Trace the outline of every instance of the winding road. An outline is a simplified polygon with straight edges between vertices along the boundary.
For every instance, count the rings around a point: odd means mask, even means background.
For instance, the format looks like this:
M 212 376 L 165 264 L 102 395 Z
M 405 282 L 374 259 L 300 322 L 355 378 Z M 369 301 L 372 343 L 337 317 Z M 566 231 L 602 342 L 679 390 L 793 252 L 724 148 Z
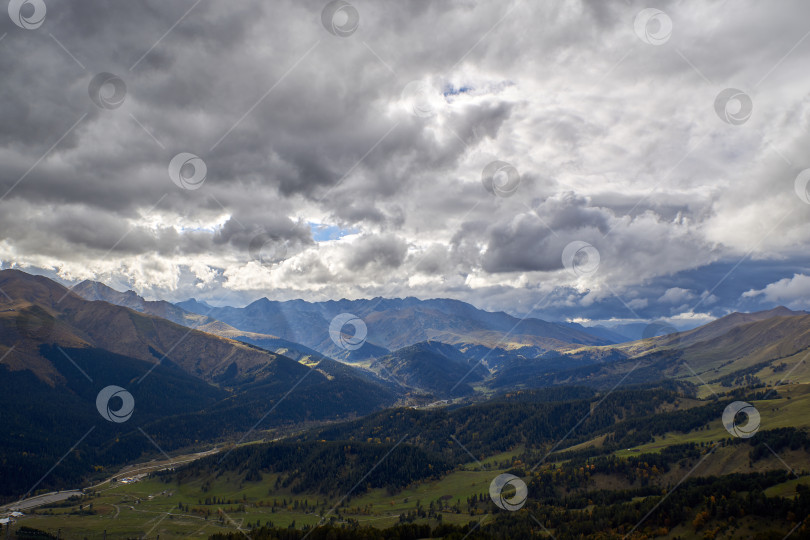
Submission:
M 12 511 L 24 511 L 65 500 L 73 496 L 80 496 L 85 490 L 96 489 L 120 478 L 126 478 L 145 474 L 152 471 L 172 468 L 178 465 L 189 463 L 210 455 L 218 453 L 221 449 L 217 448 L 187 456 L 181 456 L 182 459 L 161 462 L 157 464 L 147 465 L 137 465 L 125 468 L 120 472 L 98 483 L 87 488 L 52 492 L 31 497 L 0 506 L 0 514 Z

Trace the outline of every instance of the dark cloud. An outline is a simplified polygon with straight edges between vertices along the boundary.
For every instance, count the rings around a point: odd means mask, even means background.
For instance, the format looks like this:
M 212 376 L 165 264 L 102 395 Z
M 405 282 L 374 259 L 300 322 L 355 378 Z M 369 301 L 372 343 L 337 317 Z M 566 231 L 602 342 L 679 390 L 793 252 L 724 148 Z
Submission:
M 810 105 L 805 70 L 809 42 L 802 42 L 808 6 L 798 0 L 774 7 L 749 1 L 730 11 L 722 4 L 529 3 L 409 2 L 357 3 L 361 21 L 357 32 L 346 39 L 329 34 L 320 23 L 321 1 L 263 3 L 47 1 L 48 13 L 42 28 L 23 31 L 0 13 L 0 167 L 0 213 L 0 260 L 74 279 L 95 277 L 161 297 L 213 297 L 228 291 L 237 302 L 265 294 L 319 298 L 376 295 L 454 296 L 486 307 L 522 312 L 539 300 L 550 317 L 605 317 L 609 312 L 635 317 L 614 292 L 641 316 L 669 317 L 689 304 L 687 290 L 705 313 L 716 314 L 731 306 L 751 307 L 803 290 L 798 280 L 767 287 L 801 272 L 810 209 L 793 194 L 793 178 L 806 166 Z M 743 126 L 728 125 L 715 114 L 714 99 L 726 87 L 740 88 L 752 96 L 754 114 Z M 648 6 L 664 10 L 673 22 L 673 35 L 659 47 L 645 43 L 634 34 L 635 14 Z M 183 190 L 169 178 L 168 163 L 180 152 L 194 153 L 206 163 L 208 174 L 200 190 Z M 561 252 L 572 241 L 587 241 L 601 253 L 599 272 L 574 278 L 562 269 Z M 481 171 L 492 161 L 510 162 L 522 177 L 515 195 L 496 198 L 482 186 Z M 127 86 L 121 107 L 102 109 L 90 98 L 88 84 L 100 71 L 116 74 Z M 259 265 L 250 254 L 257 237 L 284 245 L 285 260 Z M 353 231 L 334 241 L 315 242 L 310 222 Z M 402 95 L 411 81 L 421 81 L 426 89 L 419 115 Z M 716 268 L 733 265 L 750 251 L 752 255 L 716 288 Z M 746 269 L 788 260 L 784 267 L 746 273 Z M 747 286 L 725 289 L 737 277 L 753 280 Z
M 390 234 L 382 236 L 369 236 L 358 239 L 353 248 L 346 262 L 348 269 L 353 271 L 362 270 L 371 264 L 386 268 L 397 268 L 404 262 L 407 251 L 407 245 L 404 240 Z

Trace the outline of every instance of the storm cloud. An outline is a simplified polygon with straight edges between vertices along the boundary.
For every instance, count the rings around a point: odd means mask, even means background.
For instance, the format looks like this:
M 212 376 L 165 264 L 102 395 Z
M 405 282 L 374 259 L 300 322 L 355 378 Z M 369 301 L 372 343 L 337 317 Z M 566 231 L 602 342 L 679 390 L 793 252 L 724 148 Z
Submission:
M 560 319 L 588 319 L 677 317 L 697 321 L 739 308 L 782 303 L 797 306 L 807 287 L 810 206 L 797 195 L 794 180 L 809 165 L 810 77 L 805 68 L 810 51 L 805 25 L 810 7 L 800 0 L 778 4 L 662 3 L 575 1 L 557 4 L 525 2 L 351 2 L 360 20 L 356 29 L 336 31 L 322 20 L 324 1 L 45 2 L 48 11 L 41 26 L 25 29 L 3 13 L 0 35 L 0 262 L 64 280 L 96 279 L 150 296 L 178 300 L 193 296 L 214 302 L 240 304 L 259 297 L 320 299 L 383 296 L 455 297 L 486 308 Z M 599 253 L 598 270 L 571 274 L 562 254 L 572 242 L 585 242 Z M 338 230 L 333 237 L 316 239 L 312 230 Z M 746 287 L 731 276 L 752 276 Z

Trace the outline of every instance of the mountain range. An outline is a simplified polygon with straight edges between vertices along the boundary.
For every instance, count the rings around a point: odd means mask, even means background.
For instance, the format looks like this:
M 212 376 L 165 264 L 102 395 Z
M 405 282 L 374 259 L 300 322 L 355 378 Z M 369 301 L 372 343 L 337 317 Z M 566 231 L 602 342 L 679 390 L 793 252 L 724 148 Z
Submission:
M 70 290 L 52 280 L 15 270 L 0 270 L 0 401 L 4 431 L 0 472 L 6 479 L 1 496 L 21 495 L 34 488 L 64 486 L 100 467 L 112 466 L 151 454 L 224 441 L 262 438 L 296 426 L 362 416 L 397 404 L 419 406 L 441 399 L 467 400 L 515 390 L 574 384 L 598 389 L 671 379 L 699 393 L 783 381 L 809 380 L 806 357 L 810 348 L 810 315 L 785 308 L 750 314 L 734 313 L 693 330 L 620 343 L 582 327 L 533 319 L 521 320 L 504 313 L 490 313 L 456 300 L 380 299 L 310 303 L 302 301 L 275 302 L 263 298 L 243 308 L 215 307 L 194 300 L 173 304 L 163 301 L 146 301 L 133 292 L 118 292 L 99 283 L 85 282 Z M 112 384 L 128 391 L 135 401 L 135 411 L 127 422 L 111 423 L 95 403 L 100 390 Z M 369 334 L 360 348 L 346 351 L 329 333 L 330 321 L 345 312 L 363 319 Z M 71 466 L 57 469 L 38 487 L 36 481 L 76 440 L 87 443 L 64 459 Z
M 246 436 L 253 431 L 364 414 L 396 403 L 399 397 L 385 382 L 326 358 L 312 366 L 243 342 L 188 328 L 162 318 L 102 301 L 89 301 L 46 278 L 12 270 L 0 271 L 0 405 L 4 434 L 1 455 L 4 495 L 25 493 L 62 453 L 87 433 L 85 450 L 67 458 L 77 462 L 64 470 L 80 471 L 130 460 L 158 447 L 163 451 L 219 439 Z M 126 423 L 110 423 L 101 416 L 95 400 L 101 390 L 111 384 L 126 390 L 134 399 L 135 411 Z M 46 480 L 56 485 L 67 480 L 57 473 Z M 151 441 L 140 433 L 150 433 Z
M 504 313 L 490 313 L 460 301 L 445 299 L 419 300 L 414 298 L 392 299 L 345 300 L 313 303 L 300 300 L 281 302 L 260 299 L 242 308 L 212 306 L 193 299 L 175 304 L 147 301 L 131 291 L 122 293 L 88 280 L 73 289 L 87 299 L 103 300 L 168 318 L 176 322 L 267 349 L 307 363 L 331 357 L 355 367 L 400 392 L 424 393 L 440 399 L 474 394 L 474 388 L 500 390 L 517 387 L 541 387 L 573 382 L 609 387 L 626 375 L 626 383 L 652 382 L 663 377 L 699 383 L 703 379 L 727 381 L 728 377 L 794 354 L 804 349 L 807 314 L 782 307 L 755 313 L 734 313 L 692 330 L 678 332 L 666 325 L 632 325 L 619 329 L 627 334 L 653 337 L 631 340 L 606 327 L 585 327 L 576 323 L 553 323 L 534 318 L 519 319 Z M 330 320 L 341 313 L 350 313 L 364 320 L 369 334 L 361 347 L 346 351 L 329 336 Z M 676 332 L 656 337 L 661 332 Z
M 333 358 L 352 361 L 378 357 L 382 353 L 429 340 L 433 340 L 456 345 L 478 344 L 490 347 L 497 345 L 502 346 L 530 345 L 552 350 L 573 348 L 579 345 L 603 345 L 615 342 L 590 334 L 583 329 L 533 318 L 520 319 L 502 312 L 494 313 L 483 311 L 461 301 L 446 299 L 421 300 L 411 297 L 402 299 L 385 299 L 343 300 L 312 303 L 301 300 L 279 302 L 262 298 L 242 308 L 226 307 L 213 307 L 193 299 L 176 305 L 194 314 L 209 316 L 245 331 L 274 335 L 307 346 Z M 341 313 L 350 313 L 362 319 L 368 328 L 368 335 L 362 347 L 353 351 L 345 351 L 329 337 L 330 322 Z

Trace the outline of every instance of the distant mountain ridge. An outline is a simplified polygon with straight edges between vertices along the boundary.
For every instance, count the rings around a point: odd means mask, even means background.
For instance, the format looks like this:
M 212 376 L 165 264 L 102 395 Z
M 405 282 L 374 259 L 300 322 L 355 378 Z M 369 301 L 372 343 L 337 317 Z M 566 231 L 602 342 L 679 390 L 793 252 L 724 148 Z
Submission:
M 793 353 L 796 343 L 805 343 L 802 335 L 779 338 L 781 332 L 791 324 L 781 318 L 807 317 L 807 313 L 781 307 L 754 313 L 733 313 L 699 327 L 668 335 L 632 341 L 606 327 L 585 327 L 575 323 L 552 323 L 530 318 L 523 321 L 504 313 L 490 313 L 460 301 L 443 299 L 421 300 L 414 298 L 395 299 L 345 300 L 322 302 L 258 300 L 243 308 L 215 307 L 193 299 L 173 305 L 163 302 L 145 302 L 132 292 L 119 293 L 110 289 L 103 297 L 154 312 L 169 314 L 186 325 L 202 323 L 210 331 L 308 362 L 326 356 L 350 362 L 358 362 L 402 390 L 427 392 L 444 398 L 469 394 L 473 383 L 493 389 L 538 385 L 543 386 L 567 383 L 607 384 L 627 367 L 639 363 L 642 367 L 631 375 L 627 382 L 648 382 L 665 377 L 686 378 L 684 359 L 697 371 L 720 375 Z M 333 342 L 328 333 L 330 318 L 345 311 L 361 317 L 368 327 L 367 340 L 359 350 L 344 350 Z M 633 333 L 646 333 L 640 323 Z M 93 291 L 104 291 L 104 286 L 93 285 Z
M 572 328 L 578 329 L 616 344 L 634 340 L 633 337 L 622 332 L 621 329 L 612 329 L 602 325 L 588 326 L 584 326 L 578 323 L 570 322 L 562 323 Z
M 240 330 L 211 316 L 211 313 L 226 314 L 243 327 L 259 329 L 275 334 L 287 328 L 290 335 L 300 339 L 308 323 L 327 325 L 326 316 L 346 310 L 366 314 L 370 330 L 375 329 L 392 345 L 393 351 L 367 342 L 361 349 L 359 358 L 337 347 L 329 336 L 318 336 L 322 350 L 341 359 L 352 361 L 370 359 L 369 370 L 406 393 L 425 392 L 441 398 L 465 396 L 474 392 L 470 385 L 488 378 L 504 363 L 529 365 L 550 350 L 567 350 L 581 345 L 558 339 L 599 342 L 577 323 L 557 324 L 531 319 L 524 322 L 502 313 L 489 313 L 459 301 L 403 299 L 314 303 L 299 301 L 280 303 L 262 299 L 247 306 L 242 313 L 236 308 L 214 308 L 206 303 L 193 300 L 173 305 L 163 301 L 146 301 L 132 291 L 118 292 L 102 284 L 88 281 L 77 285 L 73 290 L 87 299 L 105 301 L 160 316 L 165 316 L 180 324 L 244 342 L 305 362 L 319 361 L 325 354 L 307 346 L 269 334 Z M 516 344 L 509 335 L 504 343 L 499 343 L 510 330 L 541 332 L 551 337 L 524 334 L 516 339 L 542 345 Z M 544 372 L 550 365 L 543 359 L 535 368 Z M 408 341 L 428 336 L 434 337 L 414 343 Z M 238 319 L 234 314 L 247 316 L 248 320 Z M 409 331 L 416 324 L 417 331 Z
M 423 300 L 410 297 L 402 299 L 386 299 L 340 300 L 313 303 L 301 300 L 273 301 L 263 298 L 242 308 L 228 307 L 213 307 L 193 299 L 175 304 L 180 308 L 193 313 L 209 316 L 244 331 L 275 335 L 293 342 L 300 343 L 328 356 L 346 361 L 356 361 L 384 356 L 391 351 L 429 340 L 453 344 L 480 344 L 488 346 L 537 346 L 548 350 L 569 349 L 581 345 L 607 345 L 614 341 L 590 334 L 583 328 L 577 328 L 533 318 L 520 319 L 502 312 L 488 312 L 458 300 L 442 299 Z M 346 351 L 332 341 L 329 335 L 329 324 L 339 313 L 351 313 L 362 319 L 368 328 L 366 343 L 358 350 Z
M 206 315 L 194 313 L 179 306 L 163 300 L 153 301 L 146 300 L 133 291 L 120 292 L 98 282 L 87 280 L 73 287 L 71 291 L 89 301 L 102 301 L 160 317 L 193 329 L 254 345 L 275 353 L 290 357 L 295 360 L 311 359 L 315 362 L 325 357 L 318 352 L 303 345 L 271 335 L 242 331 Z
M 152 314 L 185 326 L 196 325 L 200 326 L 211 323 L 217 322 L 213 319 L 190 313 L 166 301 L 148 301 L 131 290 L 120 292 L 100 282 L 86 280 L 70 288 L 72 292 L 87 300 L 94 301 L 104 301 L 140 312 Z

